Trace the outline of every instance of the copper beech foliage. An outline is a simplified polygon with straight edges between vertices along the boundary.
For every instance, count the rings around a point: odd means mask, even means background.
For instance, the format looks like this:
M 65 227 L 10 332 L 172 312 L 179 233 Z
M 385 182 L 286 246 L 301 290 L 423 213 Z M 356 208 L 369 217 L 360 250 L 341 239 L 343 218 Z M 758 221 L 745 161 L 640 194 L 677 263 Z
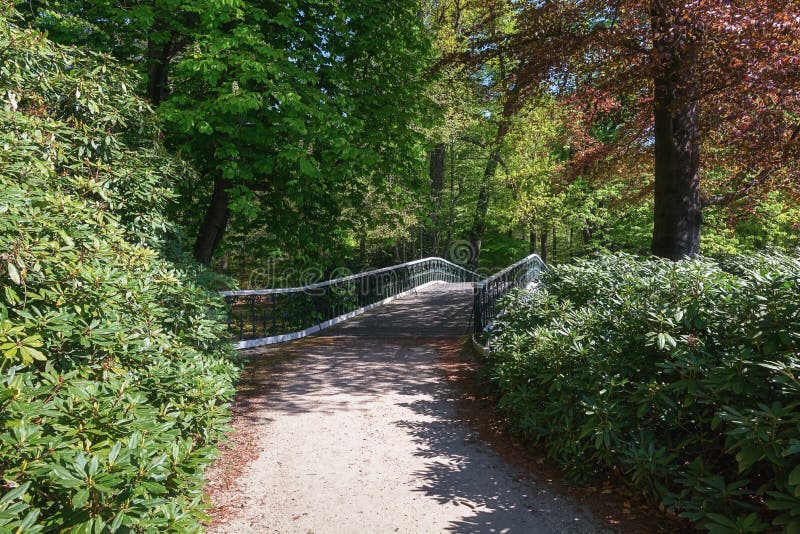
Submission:
M 747 198 L 754 199 L 779 188 L 800 198 L 798 155 L 800 151 L 800 0 L 743 1 L 739 0 L 627 0 L 605 1 L 546 0 L 518 2 L 480 0 L 473 6 L 485 14 L 474 28 L 466 60 L 483 64 L 501 55 L 514 58 L 515 68 L 509 72 L 509 84 L 522 93 L 533 94 L 542 90 L 556 91 L 581 114 L 581 125 L 613 124 L 613 134 L 599 140 L 596 136 L 577 135 L 569 175 L 585 174 L 635 162 L 652 161 L 654 138 L 654 81 L 670 74 L 675 108 L 697 106 L 697 132 L 700 148 L 699 175 L 703 185 L 702 206 Z M 512 28 L 497 38 L 480 27 L 499 17 L 513 20 Z

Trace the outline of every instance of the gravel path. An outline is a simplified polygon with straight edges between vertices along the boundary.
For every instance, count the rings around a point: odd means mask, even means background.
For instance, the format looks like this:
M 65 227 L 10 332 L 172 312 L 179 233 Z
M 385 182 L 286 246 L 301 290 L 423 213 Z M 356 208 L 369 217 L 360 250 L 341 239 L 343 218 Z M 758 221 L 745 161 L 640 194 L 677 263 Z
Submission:
M 350 533 L 507 532 L 536 533 L 605 531 L 598 520 L 508 464 L 456 418 L 453 393 L 443 381 L 436 365 L 439 351 L 462 341 L 433 334 L 447 330 L 442 323 L 435 331 L 425 327 L 442 320 L 420 312 L 419 300 L 443 299 L 452 324 L 470 304 L 468 290 L 447 293 L 440 287 L 414 297 L 400 300 L 322 333 L 328 335 L 254 351 L 236 406 L 232 442 L 209 472 L 209 492 L 215 506 L 210 533 Z M 374 337 L 376 328 L 362 328 L 371 321 L 381 325 L 381 311 L 399 325 L 395 337 Z

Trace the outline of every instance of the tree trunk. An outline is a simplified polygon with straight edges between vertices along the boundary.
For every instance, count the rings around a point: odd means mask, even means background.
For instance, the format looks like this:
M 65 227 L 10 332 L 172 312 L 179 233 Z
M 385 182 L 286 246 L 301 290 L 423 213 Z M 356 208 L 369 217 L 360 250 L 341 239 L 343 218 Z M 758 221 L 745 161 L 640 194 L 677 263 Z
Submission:
M 437 255 L 440 245 L 440 222 L 442 198 L 442 194 L 444 186 L 444 181 L 446 146 L 444 143 L 437 143 L 430 155 L 430 176 L 431 198 L 432 210 L 430 215 L 432 228 L 431 227 L 432 253 Z
M 500 156 L 500 146 L 503 139 L 507 133 L 509 128 L 509 121 L 505 120 L 499 125 L 497 134 L 489 154 L 489 158 L 484 168 L 483 180 L 479 192 L 472 226 L 470 232 L 470 237 L 472 248 L 472 256 L 470 263 L 474 268 L 478 265 L 483 235 L 485 231 L 486 219 L 489 205 L 491 184 L 497 169 Z
M 430 169 L 431 195 L 434 205 L 438 207 L 441 202 L 441 197 L 444 184 L 444 176 L 446 145 L 443 143 L 437 143 L 430 155 Z
M 169 64 L 173 55 L 173 41 L 171 39 L 163 43 L 156 43 L 148 39 L 147 59 L 148 63 L 146 93 L 146 97 L 155 108 L 168 96 L 168 84 Z
M 699 93 L 694 66 L 696 53 L 691 45 L 681 47 L 679 56 L 674 45 L 664 37 L 667 17 L 659 3 L 654 3 L 653 14 L 653 24 L 656 36 L 654 48 L 672 52 L 654 81 L 654 108 L 655 173 L 654 222 L 652 253 L 657 256 L 677 260 L 699 253 L 700 235 L 702 219 L 699 172 L 700 153 L 698 99 Z
M 472 247 L 472 256 L 469 263 L 474 267 L 478 265 L 483 235 L 485 231 L 486 216 L 488 212 L 490 182 L 494 176 L 497 166 L 497 162 L 494 156 L 496 151 L 493 149 L 490 155 L 490 159 L 484 170 L 484 175 L 479 192 L 472 226 L 470 232 L 470 239 Z
M 529 253 L 532 254 L 536 253 L 536 231 L 534 227 L 531 227 L 529 233 Z
M 547 263 L 547 231 L 543 228 L 540 233 L 540 257 L 543 262 Z
M 554 262 L 557 252 L 557 238 L 556 225 L 553 225 L 552 230 L 552 256 Z
M 452 242 L 456 200 L 455 191 L 455 143 L 450 143 L 450 154 L 449 177 L 450 201 L 447 228 L 447 235 L 446 242 L 441 255 L 442 257 L 450 259 L 450 247 Z
M 362 267 L 367 264 L 367 222 L 366 218 L 362 218 L 361 220 L 359 236 L 359 260 Z
M 570 226 L 569 240 L 568 243 L 568 257 L 571 258 L 573 254 L 573 247 L 574 231 L 574 227 Z
M 194 255 L 197 260 L 205 265 L 209 265 L 213 256 L 214 252 L 221 241 L 227 227 L 230 215 L 228 190 L 231 186 L 230 180 L 215 177 L 212 197 L 201 225 L 194 247 Z
M 470 238 L 473 250 L 473 257 L 470 263 L 475 267 L 478 263 L 483 235 L 485 231 L 485 221 L 488 210 L 489 202 L 490 187 L 500 160 L 502 143 L 510 128 L 510 122 L 515 113 L 520 102 L 520 94 L 518 86 L 510 92 L 504 106 L 501 119 L 493 142 L 490 148 L 488 159 L 485 166 L 483 178 L 476 205 L 475 215 L 470 233 Z

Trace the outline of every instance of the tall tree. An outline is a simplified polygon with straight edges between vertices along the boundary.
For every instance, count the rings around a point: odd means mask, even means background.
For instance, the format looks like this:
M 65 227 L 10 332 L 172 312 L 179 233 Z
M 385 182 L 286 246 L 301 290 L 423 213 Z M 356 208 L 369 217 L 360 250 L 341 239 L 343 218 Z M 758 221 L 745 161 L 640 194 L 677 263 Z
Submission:
M 415 0 L 394 0 L 380 5 L 364 0 L 308 0 L 280 3 L 257 0 L 190 0 L 179 5 L 167 0 L 149 0 L 128 4 L 83 2 L 75 0 L 31 1 L 32 22 L 47 29 L 61 41 L 101 48 L 140 66 L 144 78 L 143 91 L 158 108 L 168 127 L 167 144 L 177 149 L 200 170 L 206 182 L 184 186 L 186 211 L 198 229 L 194 250 L 197 259 L 208 264 L 233 219 L 242 227 L 256 221 L 269 227 L 272 237 L 290 248 L 301 248 L 306 240 L 318 245 L 335 235 L 344 205 L 360 203 L 364 179 L 377 187 L 389 176 L 396 180 L 413 178 L 420 161 L 420 122 L 429 46 Z
M 467 232 L 472 247 L 471 264 L 478 265 L 483 237 L 487 227 L 487 219 L 496 172 L 501 163 L 505 137 L 508 133 L 511 121 L 524 102 L 528 92 L 519 90 L 511 75 L 515 59 L 503 53 L 499 37 L 508 32 L 512 26 L 513 14 L 510 4 L 503 1 L 489 1 L 484 4 L 451 0 L 431 3 L 430 23 L 437 36 L 437 44 L 442 55 L 439 65 L 452 68 L 455 64 L 465 68 L 472 86 L 471 90 L 480 95 L 483 101 L 482 111 L 485 121 L 490 123 L 493 131 L 487 140 L 478 142 L 487 153 L 470 226 Z M 497 43 L 497 53 L 480 61 L 461 61 L 476 39 L 481 42 Z
M 434 254 L 439 254 L 441 216 L 442 200 L 442 196 L 444 185 L 444 180 L 446 152 L 446 144 L 443 142 L 437 142 L 430 153 L 430 162 L 429 171 L 431 195 L 431 212 L 430 216 L 432 227 L 432 250 Z
M 610 143 L 617 154 L 650 153 L 653 161 L 655 210 L 652 251 L 659 256 L 677 259 L 699 252 L 701 211 L 704 206 L 783 187 L 797 194 L 800 171 L 796 161 L 800 148 L 800 73 L 798 0 L 779 0 L 768 2 L 716 0 L 550 0 L 546 1 L 509 2 L 516 16 L 514 30 L 494 38 L 474 39 L 469 61 L 483 61 L 506 54 L 515 57 L 514 84 L 576 97 L 593 109 L 625 108 Z M 731 175 L 726 192 L 703 191 L 702 173 L 720 166 Z M 609 151 L 594 151 L 582 158 L 584 166 L 609 155 Z

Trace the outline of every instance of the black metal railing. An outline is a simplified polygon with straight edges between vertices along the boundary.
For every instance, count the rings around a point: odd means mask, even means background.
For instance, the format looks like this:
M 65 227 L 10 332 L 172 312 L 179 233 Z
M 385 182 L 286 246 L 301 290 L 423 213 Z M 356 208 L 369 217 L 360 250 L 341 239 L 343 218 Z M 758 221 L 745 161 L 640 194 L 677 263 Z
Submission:
M 499 311 L 498 301 L 510 291 L 515 288 L 524 288 L 536 280 L 540 272 L 545 268 L 545 264 L 538 255 L 532 254 L 482 281 L 476 284 L 474 291 L 473 328 L 475 338 L 479 340 L 483 337 L 486 329 L 497 316 Z
M 479 282 L 481 275 L 441 258 L 427 258 L 394 266 L 295 288 L 267 289 L 220 292 L 226 299 L 228 327 L 239 342 L 237 346 L 241 348 L 278 342 L 302 337 L 315 329 L 321 329 L 378 304 L 385 300 L 432 282 Z

